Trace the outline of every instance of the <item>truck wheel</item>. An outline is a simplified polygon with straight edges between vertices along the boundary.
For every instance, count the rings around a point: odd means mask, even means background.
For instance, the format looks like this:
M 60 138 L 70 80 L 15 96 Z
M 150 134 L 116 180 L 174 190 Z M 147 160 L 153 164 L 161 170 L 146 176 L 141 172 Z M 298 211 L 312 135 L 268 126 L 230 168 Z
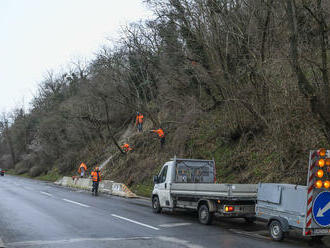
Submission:
M 199 208 L 198 211 L 198 215 L 200 223 L 207 225 L 211 224 L 213 217 L 213 213 L 210 213 L 208 206 L 206 204 L 202 204 Z
M 284 237 L 284 233 L 282 229 L 281 224 L 279 221 L 275 220 L 272 220 L 269 226 L 269 232 L 272 239 L 276 241 L 282 241 Z
M 154 213 L 160 213 L 162 209 L 161 209 L 159 200 L 158 196 L 154 196 L 152 199 L 152 208 Z
M 254 223 L 256 221 L 256 217 L 246 217 L 244 218 L 246 222 L 247 223 L 251 224 Z

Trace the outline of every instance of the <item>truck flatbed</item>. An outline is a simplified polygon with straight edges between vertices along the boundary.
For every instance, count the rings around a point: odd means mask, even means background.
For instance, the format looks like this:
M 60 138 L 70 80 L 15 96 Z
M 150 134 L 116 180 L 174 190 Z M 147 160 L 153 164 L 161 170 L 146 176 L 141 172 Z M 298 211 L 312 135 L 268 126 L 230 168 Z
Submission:
M 172 183 L 170 187 L 170 194 L 177 197 L 183 196 L 188 197 L 186 196 L 202 198 L 204 197 L 210 199 L 220 200 L 225 199 L 238 200 L 236 199 L 243 200 L 257 200 L 257 192 L 258 184 L 224 184 L 202 183 Z

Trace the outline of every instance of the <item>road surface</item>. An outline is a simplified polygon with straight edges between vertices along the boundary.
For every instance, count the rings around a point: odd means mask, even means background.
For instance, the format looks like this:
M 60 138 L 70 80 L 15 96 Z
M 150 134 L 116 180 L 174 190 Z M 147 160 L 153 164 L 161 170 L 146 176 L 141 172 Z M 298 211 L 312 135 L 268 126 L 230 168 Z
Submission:
M 154 214 L 151 210 L 149 201 L 142 199 L 128 199 L 106 195 L 94 197 L 88 192 L 61 187 L 50 183 L 7 175 L 0 178 L 0 247 L 31 247 L 35 248 L 56 247 L 64 248 L 69 247 L 88 247 L 92 248 L 115 247 L 135 247 L 139 248 L 150 247 L 165 247 L 169 248 L 176 247 L 198 248 L 227 247 L 234 248 L 265 247 L 269 248 L 282 247 L 310 247 L 311 243 L 305 239 L 297 238 L 288 238 L 285 242 L 279 243 L 271 241 L 267 236 L 263 225 L 257 224 L 247 224 L 242 220 L 217 219 L 213 225 L 207 226 L 199 224 L 195 214 L 187 212 Z M 327 245 L 313 244 L 314 247 L 328 247 Z

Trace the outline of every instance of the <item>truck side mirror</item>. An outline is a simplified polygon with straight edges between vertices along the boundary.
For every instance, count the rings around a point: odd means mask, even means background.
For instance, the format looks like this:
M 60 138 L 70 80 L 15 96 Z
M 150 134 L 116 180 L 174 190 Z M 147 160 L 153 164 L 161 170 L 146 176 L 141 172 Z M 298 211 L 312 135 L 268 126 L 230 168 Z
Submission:
M 158 176 L 156 176 L 158 175 L 154 176 L 153 180 L 154 184 L 158 183 Z

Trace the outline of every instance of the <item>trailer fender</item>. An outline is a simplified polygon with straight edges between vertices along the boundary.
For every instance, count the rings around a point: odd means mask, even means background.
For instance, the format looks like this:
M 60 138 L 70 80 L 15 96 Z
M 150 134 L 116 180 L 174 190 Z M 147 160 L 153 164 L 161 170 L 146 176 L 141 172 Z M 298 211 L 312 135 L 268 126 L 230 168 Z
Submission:
M 204 200 L 199 200 L 198 204 L 198 208 L 201 206 L 199 205 L 206 204 L 207 204 L 210 212 L 212 212 L 210 213 L 216 212 L 217 208 L 215 202 L 211 200 L 207 200 L 203 199 Z
M 276 220 L 280 222 L 281 224 L 281 225 L 283 232 L 288 232 L 289 230 L 289 224 L 287 220 L 288 219 L 286 219 L 282 217 L 276 216 L 272 216 L 268 221 L 267 225 L 269 228 L 270 223 L 274 220 Z

